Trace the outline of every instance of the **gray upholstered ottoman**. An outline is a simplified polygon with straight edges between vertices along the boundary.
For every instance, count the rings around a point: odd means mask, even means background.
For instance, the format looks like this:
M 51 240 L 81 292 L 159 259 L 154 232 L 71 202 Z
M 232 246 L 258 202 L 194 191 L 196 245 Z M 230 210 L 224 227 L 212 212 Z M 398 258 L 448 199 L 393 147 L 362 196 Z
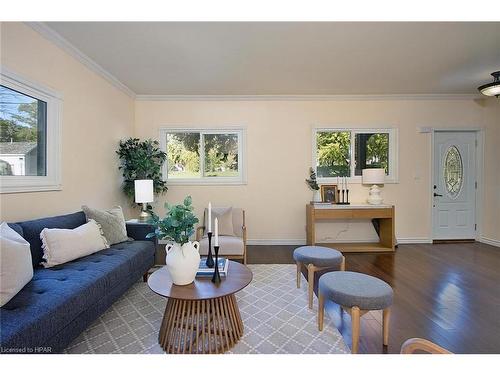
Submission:
M 350 314 L 352 319 L 352 353 L 357 353 L 358 349 L 360 321 L 360 317 L 371 310 L 383 310 L 383 344 L 388 345 L 389 321 L 390 308 L 393 298 L 393 291 L 390 285 L 380 279 L 360 273 L 352 272 L 330 272 L 321 276 L 319 280 L 318 293 L 319 298 L 318 321 L 318 327 L 320 331 L 323 329 L 324 309 L 324 304 L 325 298 L 331 300 L 341 306 L 343 310 Z
M 308 284 L 309 306 L 312 310 L 313 304 L 314 274 L 317 271 L 334 267 L 339 267 L 340 270 L 345 271 L 345 259 L 341 252 L 331 248 L 319 246 L 303 246 L 294 250 L 293 257 L 297 265 L 297 288 L 300 288 L 301 268 L 303 264 L 306 265 L 308 272 Z

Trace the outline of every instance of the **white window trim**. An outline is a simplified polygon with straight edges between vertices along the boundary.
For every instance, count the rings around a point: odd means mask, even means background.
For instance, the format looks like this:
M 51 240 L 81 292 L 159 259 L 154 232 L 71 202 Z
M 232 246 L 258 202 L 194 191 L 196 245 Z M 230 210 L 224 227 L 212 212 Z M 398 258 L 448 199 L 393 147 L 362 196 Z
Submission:
M 191 127 L 181 128 L 161 127 L 159 133 L 161 150 L 167 153 L 167 133 L 186 133 L 221 134 L 229 133 L 238 135 L 238 169 L 239 175 L 236 177 L 205 177 L 185 179 L 168 179 L 168 158 L 165 162 L 162 168 L 162 172 L 163 180 L 170 185 L 244 185 L 247 183 L 246 178 L 246 129 L 241 127 L 217 127 L 207 128 Z M 204 145 L 200 143 L 200 164 L 204 154 Z
M 62 96 L 53 90 L 25 78 L 0 65 L 0 83 L 5 86 L 38 99 L 45 101 L 47 104 L 46 165 L 46 176 L 0 176 L 0 193 L 14 193 L 27 192 L 50 191 L 61 190 L 61 137 L 62 105 Z
M 398 134 L 398 129 L 389 127 L 366 128 L 354 127 L 322 126 L 312 128 L 312 165 L 315 171 L 317 166 L 317 147 L 316 136 L 317 132 L 327 131 L 334 132 L 340 132 L 347 131 L 351 132 L 351 145 L 350 150 L 351 160 L 354 161 L 354 151 L 353 149 L 355 134 L 360 133 L 389 133 L 389 174 L 386 176 L 385 183 L 399 183 L 398 174 L 398 161 L 399 157 Z M 349 183 L 362 183 L 362 176 L 354 176 L 355 170 L 355 165 L 352 161 L 350 167 L 351 173 L 351 177 L 346 178 Z M 335 184 L 337 181 L 337 177 L 318 177 L 318 184 Z

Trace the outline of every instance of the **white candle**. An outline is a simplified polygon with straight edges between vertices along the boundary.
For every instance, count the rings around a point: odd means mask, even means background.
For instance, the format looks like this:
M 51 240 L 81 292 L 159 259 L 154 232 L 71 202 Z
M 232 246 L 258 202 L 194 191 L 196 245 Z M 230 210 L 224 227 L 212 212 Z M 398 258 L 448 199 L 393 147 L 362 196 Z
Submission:
M 337 176 L 337 189 L 341 189 L 341 186 L 339 184 L 339 176 Z
M 347 177 L 345 177 L 346 191 L 348 188 L 348 186 Z
M 218 219 L 216 216 L 215 221 L 215 242 L 214 246 L 219 246 L 218 229 Z
M 208 207 L 208 232 L 211 232 L 211 211 L 212 209 L 211 202 L 209 202 Z

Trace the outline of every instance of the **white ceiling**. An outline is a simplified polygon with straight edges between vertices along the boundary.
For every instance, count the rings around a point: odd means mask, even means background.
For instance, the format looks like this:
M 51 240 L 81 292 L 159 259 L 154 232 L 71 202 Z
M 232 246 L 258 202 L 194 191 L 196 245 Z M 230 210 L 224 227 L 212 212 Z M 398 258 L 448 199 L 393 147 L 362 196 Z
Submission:
M 478 85 L 491 81 L 490 73 L 500 69 L 500 23 L 246 23 L 203 23 L 140 22 L 136 23 L 114 22 L 48 22 L 48 26 L 138 95 L 359 95 L 438 94 L 476 94 Z

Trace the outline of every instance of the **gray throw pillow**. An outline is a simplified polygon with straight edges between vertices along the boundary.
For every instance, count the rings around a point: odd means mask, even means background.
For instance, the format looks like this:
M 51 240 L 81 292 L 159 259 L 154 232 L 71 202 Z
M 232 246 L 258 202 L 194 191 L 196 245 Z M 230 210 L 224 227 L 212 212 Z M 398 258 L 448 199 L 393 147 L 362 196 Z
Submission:
M 126 241 L 128 240 L 124 215 L 121 206 L 116 206 L 108 210 L 101 210 L 90 208 L 86 206 L 82 206 L 82 209 L 86 216 L 87 220 L 94 219 L 101 227 L 104 235 L 110 245 Z

